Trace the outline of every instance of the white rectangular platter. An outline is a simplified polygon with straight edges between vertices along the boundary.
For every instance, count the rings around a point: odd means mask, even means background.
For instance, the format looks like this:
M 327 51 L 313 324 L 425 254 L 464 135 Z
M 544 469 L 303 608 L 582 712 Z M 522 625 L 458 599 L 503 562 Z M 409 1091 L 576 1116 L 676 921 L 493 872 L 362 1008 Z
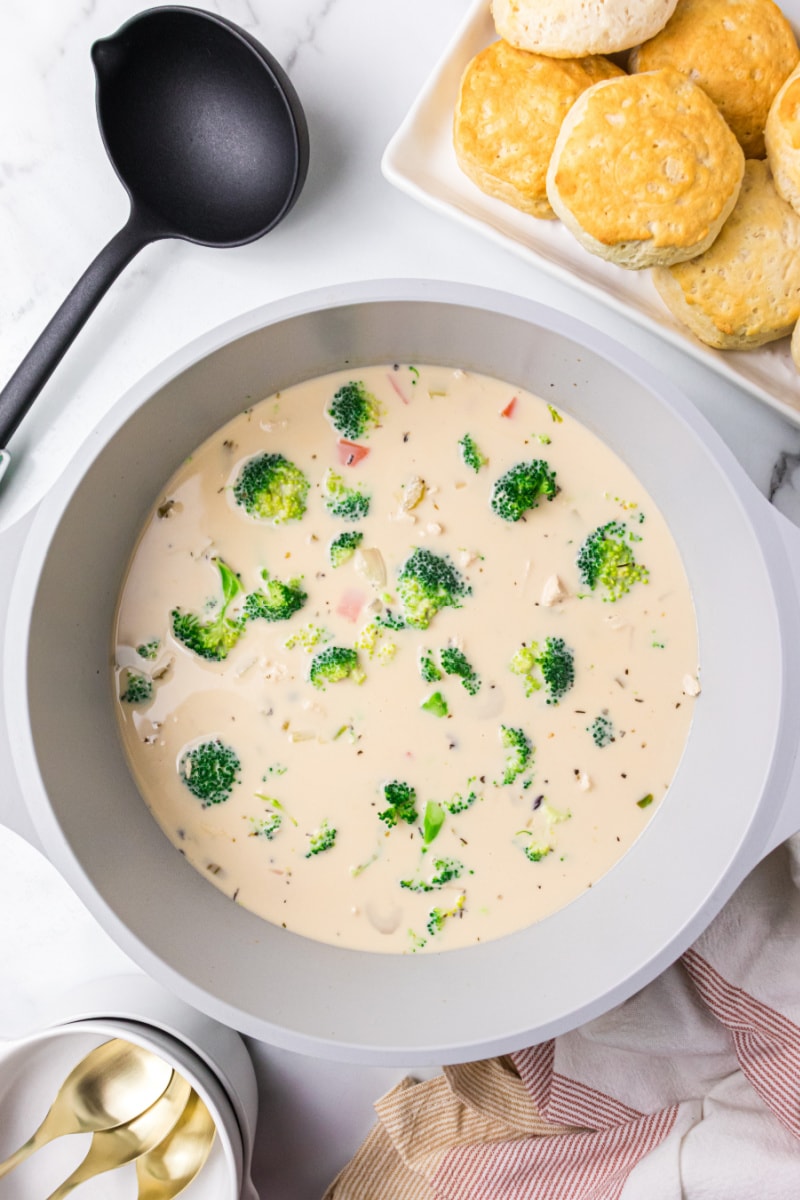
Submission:
M 791 359 L 788 337 L 751 351 L 717 351 L 706 346 L 675 321 L 662 302 L 647 271 L 628 271 L 589 254 L 557 220 L 538 220 L 480 191 L 458 168 L 452 144 L 452 121 L 461 75 L 471 58 L 497 37 L 487 0 L 475 0 L 432 74 L 384 152 L 381 166 L 387 180 L 419 201 L 475 229 L 545 271 L 583 290 L 680 348 L 800 426 L 800 376 Z M 797 33 L 800 23 L 800 0 L 783 0 L 781 7 Z

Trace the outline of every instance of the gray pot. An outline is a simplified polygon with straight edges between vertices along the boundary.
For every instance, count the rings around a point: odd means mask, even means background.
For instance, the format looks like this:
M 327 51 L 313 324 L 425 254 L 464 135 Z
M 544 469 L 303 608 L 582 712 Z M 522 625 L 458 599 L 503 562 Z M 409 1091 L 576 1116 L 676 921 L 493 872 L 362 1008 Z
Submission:
M 800 826 L 800 775 L 794 719 L 800 675 L 800 533 L 766 503 L 704 420 L 680 394 L 624 348 L 569 318 L 527 301 L 464 285 L 390 280 L 319 291 L 260 309 L 206 335 L 165 363 L 120 400 L 86 443 L 40 508 L 26 542 L 13 592 L 4 654 L 6 707 L 14 758 L 36 831 L 48 856 L 111 936 L 144 970 L 194 1006 L 248 1034 L 299 1052 L 369 1064 L 440 1063 L 482 1057 L 542 1040 L 600 1014 L 641 987 L 686 949 L 764 852 Z M 157 827 L 132 783 L 116 728 L 109 671 L 112 618 L 124 568 L 151 501 L 188 452 L 254 399 L 345 364 L 389 361 L 436 362 L 485 372 L 544 394 L 596 432 L 632 467 L 663 512 L 683 555 L 697 612 L 703 686 L 686 749 L 667 799 L 620 863 L 574 903 L 524 931 L 468 949 L 418 956 L 371 955 L 320 944 L 277 928 L 230 902 L 190 867 Z

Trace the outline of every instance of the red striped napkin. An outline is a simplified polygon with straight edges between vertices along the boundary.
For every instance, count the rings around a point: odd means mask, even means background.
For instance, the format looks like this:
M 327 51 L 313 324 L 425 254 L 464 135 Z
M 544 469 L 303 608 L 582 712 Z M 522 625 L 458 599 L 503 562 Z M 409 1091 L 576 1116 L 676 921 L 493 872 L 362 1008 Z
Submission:
M 446 1068 L 440 1077 L 418 1084 L 408 1078 L 376 1103 L 378 1122 L 361 1148 L 329 1188 L 324 1200 L 793 1200 L 800 1197 L 800 838 L 799 834 L 762 861 L 691 950 L 650 985 L 610 1013 L 570 1033 L 504 1058 Z

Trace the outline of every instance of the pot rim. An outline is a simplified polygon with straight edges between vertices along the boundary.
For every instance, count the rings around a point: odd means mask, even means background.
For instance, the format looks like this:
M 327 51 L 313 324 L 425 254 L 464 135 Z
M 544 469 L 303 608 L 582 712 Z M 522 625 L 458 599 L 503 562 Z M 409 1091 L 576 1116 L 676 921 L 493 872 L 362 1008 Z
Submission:
M 37 513 L 20 564 L 9 613 L 5 685 L 14 758 L 26 790 L 33 819 L 49 857 L 119 944 L 151 974 L 200 1009 L 242 1031 L 287 1048 L 323 1057 L 372 1064 L 441 1063 L 505 1052 L 564 1031 L 611 1007 L 644 985 L 681 953 L 707 924 L 758 859 L 781 806 L 794 755 L 785 695 L 800 666 L 800 616 L 785 547 L 773 514 L 727 448 L 696 409 L 666 380 L 653 381 L 647 363 L 603 334 L 534 301 L 471 285 L 424 280 L 379 280 L 318 289 L 275 302 L 239 316 L 194 340 L 155 368 L 121 398 L 76 455 Z M 703 885 L 704 896 L 647 915 L 652 921 L 644 954 L 625 956 L 613 980 L 608 973 L 598 987 L 575 978 L 575 1003 L 558 1007 L 531 1025 L 504 1012 L 492 1020 L 499 1028 L 448 1038 L 441 1022 L 432 1038 L 394 1043 L 379 1032 L 365 1039 L 317 1030 L 271 1019 L 253 1003 L 234 1002 L 175 964 L 135 931 L 88 877 L 77 849 L 65 837 L 40 772 L 35 735 L 29 718 L 30 616 L 36 602 L 40 578 L 64 516 L 91 467 L 144 404 L 189 369 L 240 338 L 303 317 L 357 305 L 404 304 L 434 304 L 524 321 L 550 335 L 558 335 L 619 369 L 667 410 L 699 455 L 717 470 L 726 500 L 753 534 L 752 572 L 764 572 L 773 609 L 763 614 L 773 630 L 770 654 L 776 672 L 768 722 L 772 727 L 767 754 L 759 747 L 764 777 L 750 814 L 737 817 L 737 833 L 724 832 L 727 839 Z M 423 964 L 473 955 L 477 973 L 498 972 L 516 952 L 535 952 L 536 938 L 530 931 L 558 925 L 561 937 L 580 939 L 583 897 L 525 931 L 465 950 L 384 962 L 388 956 L 365 956 L 384 964 L 365 976 L 404 982 L 406 976 L 427 983 L 438 971 Z M 666 824 L 661 808 L 629 852 L 593 889 L 593 905 L 635 851 L 644 865 L 657 861 L 655 841 Z M 307 953 L 329 966 L 337 954 L 346 971 L 360 953 L 343 951 L 284 934 L 317 949 Z M 686 848 L 689 873 L 701 860 L 695 847 Z M 701 840 L 705 845 L 712 831 L 704 827 Z M 398 974 L 397 962 L 409 964 Z

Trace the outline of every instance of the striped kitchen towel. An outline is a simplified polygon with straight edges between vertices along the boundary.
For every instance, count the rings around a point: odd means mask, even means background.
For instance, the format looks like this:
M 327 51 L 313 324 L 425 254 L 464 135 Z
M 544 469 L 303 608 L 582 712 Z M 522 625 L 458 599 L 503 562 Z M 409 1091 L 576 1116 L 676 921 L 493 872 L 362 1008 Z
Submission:
M 678 962 L 626 1003 L 573 1032 L 502 1058 L 445 1068 L 441 1076 L 420 1084 L 406 1078 L 375 1104 L 378 1121 L 358 1152 L 328 1189 L 324 1200 L 795 1200 L 800 1196 L 800 838 L 799 834 L 771 854 L 750 875 L 708 929 Z

